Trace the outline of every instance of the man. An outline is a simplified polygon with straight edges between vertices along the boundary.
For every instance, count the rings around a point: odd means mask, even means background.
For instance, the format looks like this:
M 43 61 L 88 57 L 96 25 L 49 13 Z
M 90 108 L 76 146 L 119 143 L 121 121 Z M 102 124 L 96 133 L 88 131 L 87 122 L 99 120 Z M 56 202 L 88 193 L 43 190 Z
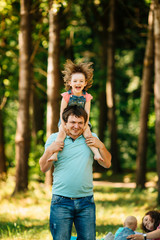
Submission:
M 57 133 L 51 135 L 48 139 L 45 146 L 45 152 L 39 161 L 42 172 L 45 172 L 50 169 L 53 163 L 48 160 L 53 153 L 59 151 L 58 156 L 58 161 L 54 162 L 54 181 L 52 189 L 52 197 L 50 215 L 50 228 L 54 240 L 70 240 L 73 222 L 77 232 L 77 239 L 82 240 L 95 240 L 95 206 L 93 196 L 93 186 L 92 167 L 94 159 L 93 158 L 93 154 L 89 147 L 94 146 L 98 148 L 104 160 L 99 162 L 99 164 L 108 169 L 111 165 L 111 155 L 107 150 L 102 142 L 98 138 L 93 136 L 86 139 L 82 135 L 84 127 L 88 117 L 86 111 L 82 108 L 75 106 L 66 107 L 62 116 L 65 123 L 66 134 L 67 134 L 64 144 L 59 142 L 55 142 L 57 135 Z

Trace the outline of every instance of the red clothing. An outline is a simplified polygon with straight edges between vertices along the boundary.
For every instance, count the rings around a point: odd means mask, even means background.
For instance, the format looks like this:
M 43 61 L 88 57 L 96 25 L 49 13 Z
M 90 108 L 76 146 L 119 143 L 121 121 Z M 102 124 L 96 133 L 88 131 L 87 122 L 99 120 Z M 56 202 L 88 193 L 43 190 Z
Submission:
M 70 97 L 72 94 L 67 93 L 69 92 L 65 92 L 61 94 L 61 95 L 67 103 L 68 104 Z M 86 91 L 86 94 L 81 95 L 86 98 L 86 102 L 91 101 L 89 100 L 93 99 L 92 95 L 87 93 Z
M 160 229 L 160 223 L 159 226 L 158 225 L 157 229 Z M 151 239 L 154 240 L 160 240 L 160 238 L 156 239 Z

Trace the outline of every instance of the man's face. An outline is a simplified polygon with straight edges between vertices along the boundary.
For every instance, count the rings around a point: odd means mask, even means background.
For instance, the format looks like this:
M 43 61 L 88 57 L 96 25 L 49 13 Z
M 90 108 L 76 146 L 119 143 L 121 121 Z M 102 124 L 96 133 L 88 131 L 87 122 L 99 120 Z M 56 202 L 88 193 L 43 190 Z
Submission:
M 70 115 L 68 118 L 68 120 L 65 126 L 66 126 L 67 134 L 68 135 L 74 139 L 78 138 L 81 134 L 82 135 L 84 128 L 85 124 L 84 122 L 84 118 L 82 117 L 77 117 L 73 115 Z

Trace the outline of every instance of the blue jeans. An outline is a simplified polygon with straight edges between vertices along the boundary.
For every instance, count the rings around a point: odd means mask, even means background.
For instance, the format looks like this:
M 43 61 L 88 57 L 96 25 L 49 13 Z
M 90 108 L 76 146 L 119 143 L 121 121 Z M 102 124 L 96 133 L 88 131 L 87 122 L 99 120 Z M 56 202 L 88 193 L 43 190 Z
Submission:
M 94 201 L 93 196 L 90 196 L 72 200 L 73 199 L 66 198 L 62 196 L 54 195 L 52 197 L 50 212 L 50 229 L 54 240 L 70 240 L 71 236 L 72 228 L 73 223 L 74 223 L 77 233 L 77 240 L 95 240 L 95 205 Z

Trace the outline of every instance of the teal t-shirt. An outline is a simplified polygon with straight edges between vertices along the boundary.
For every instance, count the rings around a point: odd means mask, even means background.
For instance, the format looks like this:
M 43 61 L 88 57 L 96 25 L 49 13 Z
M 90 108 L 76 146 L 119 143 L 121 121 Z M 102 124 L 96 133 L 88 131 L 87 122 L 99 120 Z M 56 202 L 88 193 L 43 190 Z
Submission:
M 58 153 L 58 161 L 54 162 L 53 184 L 52 189 L 52 193 L 55 194 L 67 197 L 83 197 L 93 195 L 93 183 L 92 166 L 94 161 L 92 152 L 85 142 L 85 138 L 81 135 L 75 141 L 68 136 L 65 138 L 63 150 Z M 53 133 L 48 139 L 45 145 L 45 150 L 56 138 L 58 133 Z M 93 133 L 93 137 L 97 135 Z

